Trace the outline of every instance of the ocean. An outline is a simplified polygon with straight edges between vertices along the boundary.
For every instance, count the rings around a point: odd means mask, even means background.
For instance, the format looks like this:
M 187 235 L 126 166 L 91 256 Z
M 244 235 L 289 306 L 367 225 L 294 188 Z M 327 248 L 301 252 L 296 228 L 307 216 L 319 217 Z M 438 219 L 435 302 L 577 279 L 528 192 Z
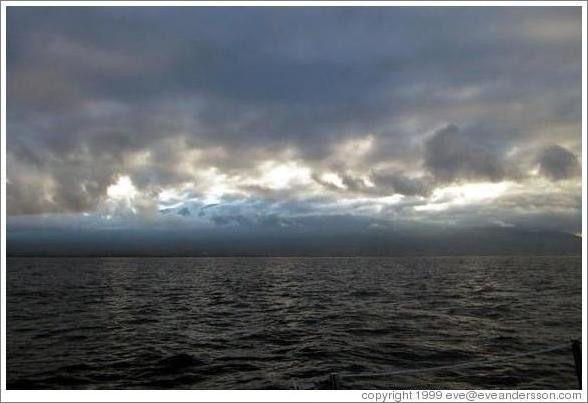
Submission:
M 577 382 L 571 348 L 510 359 L 512 355 L 549 348 L 581 338 L 581 257 L 416 257 L 412 258 L 368 257 L 314 258 L 308 257 L 146 258 L 13 258 L 7 258 L 7 388 L 17 389 L 329 389 L 329 375 L 336 373 L 341 389 L 377 389 L 428 388 L 459 389 L 482 388 L 576 389 Z M 471 366 L 382 376 L 373 374 L 418 370 L 471 362 Z M 475 363 L 479 360 L 500 360 L 504 361 Z

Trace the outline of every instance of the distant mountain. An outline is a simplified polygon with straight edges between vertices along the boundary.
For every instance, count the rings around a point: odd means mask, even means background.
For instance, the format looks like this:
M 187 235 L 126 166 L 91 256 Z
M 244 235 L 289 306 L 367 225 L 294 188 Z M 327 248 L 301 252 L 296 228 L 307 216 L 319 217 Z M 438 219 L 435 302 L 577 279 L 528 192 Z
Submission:
M 335 233 L 328 233 L 317 230 L 308 231 L 243 229 L 218 227 L 208 230 L 118 230 L 82 231 L 66 230 L 46 232 L 41 231 L 9 233 L 7 237 L 8 256 L 60 256 L 64 255 L 83 256 L 224 256 L 247 255 L 278 256 L 292 255 L 303 256 L 366 256 L 370 255 L 393 256 L 476 255 L 581 255 L 582 237 L 562 232 L 497 227 L 452 229 L 444 227 L 431 227 L 426 229 L 387 229 L 375 231 L 339 231 Z

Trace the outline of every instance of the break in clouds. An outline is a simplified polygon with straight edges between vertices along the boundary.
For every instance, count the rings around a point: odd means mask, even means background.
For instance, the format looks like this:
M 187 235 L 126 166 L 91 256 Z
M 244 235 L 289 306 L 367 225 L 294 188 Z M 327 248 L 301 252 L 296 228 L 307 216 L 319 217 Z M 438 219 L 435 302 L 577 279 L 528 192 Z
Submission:
M 142 8 L 108 7 L 9 7 L 7 17 L 7 207 L 10 230 L 67 226 L 104 227 L 185 226 L 298 228 L 311 227 L 377 230 L 381 227 L 423 224 L 541 228 L 580 233 L 581 198 L 581 8 L 297 7 Z

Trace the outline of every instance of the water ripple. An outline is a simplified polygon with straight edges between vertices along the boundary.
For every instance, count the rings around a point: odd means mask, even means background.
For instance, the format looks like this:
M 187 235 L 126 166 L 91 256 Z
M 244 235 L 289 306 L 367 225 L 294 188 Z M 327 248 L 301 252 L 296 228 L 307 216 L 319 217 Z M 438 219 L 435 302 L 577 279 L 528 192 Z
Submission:
M 238 389 L 329 388 L 328 375 L 333 372 L 347 373 L 342 388 L 519 388 L 564 389 L 577 387 L 571 352 L 564 351 L 517 359 L 512 362 L 420 374 L 397 375 L 392 379 L 354 379 L 352 375 L 455 364 L 539 349 L 581 337 L 581 259 L 577 257 L 461 257 L 457 258 L 31 258 L 9 258 L 7 266 L 7 384 L 9 389 Z

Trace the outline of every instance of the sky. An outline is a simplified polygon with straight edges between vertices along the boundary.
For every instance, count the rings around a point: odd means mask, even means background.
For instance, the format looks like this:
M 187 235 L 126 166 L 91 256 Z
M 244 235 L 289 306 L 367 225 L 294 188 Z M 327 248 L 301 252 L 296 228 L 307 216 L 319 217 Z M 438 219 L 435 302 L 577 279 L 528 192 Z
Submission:
M 485 228 L 581 233 L 581 8 L 574 7 L 7 7 L 7 209 L 8 239 L 54 238 L 68 231 L 101 234 L 117 231 L 199 237 L 210 231 L 226 234 L 357 234 L 400 233 L 415 230 Z

